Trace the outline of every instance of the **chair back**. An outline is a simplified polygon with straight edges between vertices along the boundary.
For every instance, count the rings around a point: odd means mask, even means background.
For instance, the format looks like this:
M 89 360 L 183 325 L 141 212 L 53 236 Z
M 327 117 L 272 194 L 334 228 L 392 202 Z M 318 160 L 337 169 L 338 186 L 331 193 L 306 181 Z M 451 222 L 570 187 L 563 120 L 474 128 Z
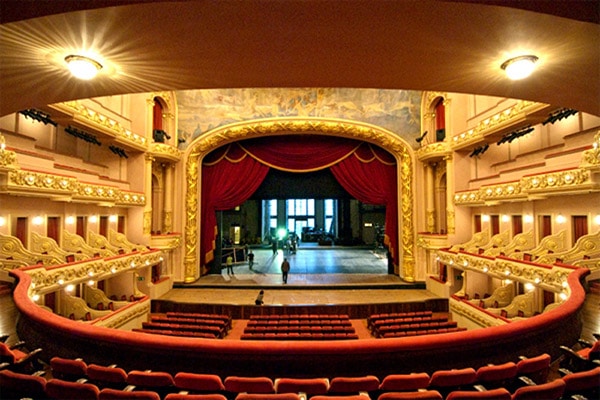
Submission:
M 79 359 L 71 359 L 63 358 L 55 356 L 50 360 L 50 364 L 52 371 L 52 376 L 59 379 L 73 381 L 83 378 L 87 376 L 87 364 L 83 361 Z
M 379 379 L 373 375 L 366 375 L 368 376 L 356 377 L 333 377 L 330 383 L 329 393 L 340 394 L 357 394 L 360 392 L 370 392 L 378 390 L 380 383 Z
M 274 382 L 276 393 L 305 393 L 308 395 L 323 395 L 327 393 L 329 389 L 329 382 L 327 378 L 278 378 Z
M 262 394 L 275 393 L 274 385 L 272 379 L 267 377 L 249 377 L 227 376 L 224 381 L 225 390 L 234 393 L 255 393 L 257 394 L 264 393 Z
M 105 366 L 90 364 L 87 368 L 87 376 L 89 380 L 98 385 L 103 387 L 120 388 L 124 388 L 127 383 L 127 373 L 122 368 Z
M 517 364 L 517 376 L 526 376 L 528 377 L 538 384 L 547 382 L 547 379 L 550 367 L 551 358 L 549 354 L 544 353 L 534 357 L 521 359 Z
M 175 385 L 178 389 L 196 392 L 217 392 L 224 391 L 225 387 L 221 379 L 218 375 L 208 374 L 202 374 L 183 372 L 178 372 L 174 378 Z
M 56 400 L 98 400 L 100 391 L 98 387 L 92 384 L 66 381 L 54 378 L 50 380 L 46 383 L 46 395 L 50 398 Z
M 423 373 L 400 374 L 392 374 L 385 377 L 381 383 L 380 390 L 387 391 L 414 391 L 427 388 L 430 381 L 430 377 L 428 373 L 422 372 Z
M 99 400 L 160 400 L 160 396 L 156 392 L 150 391 L 126 391 L 110 388 L 105 388 L 100 391 Z
M 423 390 L 425 391 L 407 392 L 388 392 L 381 394 L 378 398 L 378 400 L 443 400 L 443 396 L 439 391 L 433 390 Z
M 507 389 L 503 388 L 498 388 L 481 392 L 477 391 L 456 391 L 450 392 L 446 398 L 446 400 L 468 400 L 472 399 L 487 400 L 511 400 L 511 393 Z
M 513 394 L 511 400 L 537 400 L 541 399 L 548 400 L 560 400 L 566 388 L 565 382 L 561 379 L 556 379 L 556 380 L 542 384 L 531 386 L 525 386 L 517 389 Z
M 0 370 L 0 393 L 3 398 L 15 398 L 19 399 L 24 398 L 31 398 L 36 399 L 46 397 L 45 393 L 46 385 L 46 381 L 43 377 L 19 373 L 8 370 Z

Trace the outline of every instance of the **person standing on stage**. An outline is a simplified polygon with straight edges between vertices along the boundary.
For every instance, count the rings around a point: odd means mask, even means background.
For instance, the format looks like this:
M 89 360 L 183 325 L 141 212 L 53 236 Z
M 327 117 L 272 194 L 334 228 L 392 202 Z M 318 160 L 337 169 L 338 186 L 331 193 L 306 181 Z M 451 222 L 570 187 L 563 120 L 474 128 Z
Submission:
M 282 263 L 281 266 L 282 275 L 283 283 L 286 284 L 287 284 L 287 282 L 288 274 L 290 270 L 290 265 L 287 259 L 288 258 L 284 258 Z
M 247 256 L 248 261 L 249 269 L 252 270 L 254 262 L 254 255 L 252 251 L 253 250 L 249 250 L 249 252 Z
M 231 255 L 229 255 L 226 260 L 227 273 L 233 275 L 234 275 L 233 268 L 233 259 Z
M 273 255 L 277 255 L 278 251 L 278 242 L 276 238 L 273 238 L 272 243 L 272 247 Z

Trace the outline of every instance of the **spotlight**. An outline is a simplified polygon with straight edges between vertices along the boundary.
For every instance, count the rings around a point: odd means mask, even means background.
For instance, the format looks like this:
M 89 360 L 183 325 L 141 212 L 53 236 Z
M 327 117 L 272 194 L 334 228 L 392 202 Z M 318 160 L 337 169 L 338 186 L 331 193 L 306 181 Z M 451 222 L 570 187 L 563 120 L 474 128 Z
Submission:
M 97 74 L 103 67 L 99 62 L 91 58 L 85 56 L 79 55 L 69 55 L 65 57 L 65 61 L 72 75 L 79 79 L 85 80 L 89 80 L 94 78 Z
M 539 58 L 533 55 L 523 55 L 508 60 L 503 63 L 501 67 L 506 73 L 509 79 L 514 80 L 518 80 L 523 79 L 531 75 L 534 69 L 535 65 Z
M 578 112 L 577 110 L 565 108 L 562 108 L 550 114 L 548 118 L 546 120 L 542 122 L 542 125 L 545 125 L 549 123 L 552 124 L 565 118 L 568 118 L 569 116 L 577 114 Z
M 417 143 L 421 143 L 422 141 L 428 133 L 428 131 L 425 131 L 421 136 L 415 139 Z

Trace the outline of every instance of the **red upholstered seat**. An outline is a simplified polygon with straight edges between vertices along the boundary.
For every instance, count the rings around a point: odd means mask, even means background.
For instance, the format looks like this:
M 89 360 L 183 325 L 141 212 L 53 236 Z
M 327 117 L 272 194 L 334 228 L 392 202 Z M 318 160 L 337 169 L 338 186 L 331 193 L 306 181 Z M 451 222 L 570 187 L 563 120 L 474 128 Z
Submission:
M 429 384 L 429 388 L 438 390 L 444 395 L 451 391 L 460 390 L 469 385 L 472 385 L 476 380 L 476 371 L 472 368 L 462 368 L 464 369 L 441 370 L 435 371 L 432 375 Z
M 16 372 L 32 372 L 37 369 L 38 369 L 39 365 L 38 359 L 42 349 L 39 348 L 29 352 L 25 352 L 21 350 L 25 348 L 25 342 L 20 342 L 9 347 L 4 342 L 0 342 L 0 363 L 8 363 L 8 368 Z
M 122 368 L 106 366 L 102 366 L 94 364 L 90 364 L 87 368 L 87 378 L 93 383 L 101 387 L 107 387 L 123 389 L 127 384 L 127 373 Z
M 133 370 L 128 373 L 127 380 L 127 384 L 143 387 L 159 387 L 174 386 L 174 380 L 171 374 L 166 372 L 152 371 L 145 371 Z
M 368 375 L 369 376 L 355 377 L 335 377 L 331 379 L 329 390 L 329 393 L 339 394 L 348 393 L 369 392 L 377 390 L 379 388 L 380 382 L 376 376 Z
M 227 376 L 224 381 L 225 390 L 229 392 L 238 393 L 274 393 L 275 391 L 274 385 L 272 379 L 267 377 L 249 377 Z
M 499 388 L 485 391 L 454 391 L 448 394 L 445 400 L 468 400 L 472 399 L 499 400 L 511 400 L 511 395 L 509 391 L 504 388 Z
M 191 394 L 169 393 L 163 400 L 228 400 L 225 396 L 221 394 Z
M 517 366 L 513 361 L 498 365 L 488 365 L 478 368 L 476 373 L 477 379 L 477 383 L 482 385 L 489 389 L 503 387 L 510 383 L 517 376 Z
M 301 400 L 301 398 L 298 394 L 294 393 L 265 394 L 259 394 L 241 393 L 236 396 L 235 400 Z
M 65 380 L 75 381 L 79 379 L 83 378 L 87 376 L 87 364 L 80 359 L 71 359 L 58 357 L 54 357 L 50 360 L 50 364 L 52 371 L 53 377 Z
M 66 381 L 58 379 L 51 379 L 46 384 L 46 394 L 49 398 L 57 400 L 98 400 L 100 391 L 98 387 L 92 384 Z
M 206 374 L 200 374 L 184 372 L 180 372 L 175 375 L 174 381 L 177 388 L 183 390 L 187 390 L 197 392 L 217 392 L 225 390 L 225 387 L 221 379 L 218 375 Z
M 322 395 L 327 393 L 329 389 L 329 382 L 327 378 L 277 378 L 274 384 L 276 393 L 305 393 L 309 395 Z
M 562 378 L 566 385 L 565 391 L 565 395 L 570 395 L 579 394 L 589 398 L 597 398 L 600 391 L 600 367 L 595 368 L 590 370 L 572 373 L 566 375 Z
M 424 390 L 426 391 L 406 392 L 388 392 L 381 394 L 378 398 L 378 400 L 442 400 L 443 398 L 440 392 L 433 390 Z
M 559 400 L 562 396 L 565 390 L 566 386 L 565 382 L 561 379 L 557 379 L 547 383 L 530 386 L 525 386 L 517 389 L 512 395 L 511 400 L 537 400 L 541 399 L 546 400 Z
M 538 384 L 545 383 L 547 380 L 551 359 L 550 355 L 546 353 L 530 358 L 522 358 L 517 364 L 517 376 L 526 376 L 528 377 Z
M 363 395 L 357 394 L 355 395 L 342 395 L 338 396 L 334 395 L 319 395 L 310 397 L 310 400 L 370 400 L 370 397 L 367 395 Z
M 36 399 L 45 397 L 46 379 L 39 376 L 36 376 L 15 372 L 8 370 L 2 370 L 0 373 L 0 397 L 7 399 L 14 398 L 18 399 L 25 398 L 29 398 Z
M 380 389 L 386 391 L 414 391 L 427 388 L 429 384 L 430 380 L 429 374 L 422 372 L 424 373 L 398 374 L 392 374 L 385 377 L 381 383 Z
M 160 396 L 156 392 L 150 391 L 127 391 L 109 388 L 105 388 L 100 391 L 99 400 L 160 400 Z

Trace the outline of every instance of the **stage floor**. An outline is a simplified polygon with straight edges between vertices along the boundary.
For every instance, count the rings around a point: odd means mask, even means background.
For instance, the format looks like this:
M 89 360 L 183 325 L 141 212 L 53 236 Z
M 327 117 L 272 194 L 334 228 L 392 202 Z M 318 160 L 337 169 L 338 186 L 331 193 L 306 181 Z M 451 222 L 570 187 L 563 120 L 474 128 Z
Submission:
M 421 301 L 438 297 L 425 290 L 423 283 L 411 283 L 403 281 L 399 276 L 387 274 L 387 259 L 384 251 L 358 248 L 321 247 L 310 244 L 303 244 L 295 254 L 284 254 L 281 249 L 275 256 L 271 249 L 252 249 L 255 256 L 255 263 L 251 271 L 246 261 L 235 264 L 233 275 L 228 275 L 225 268 L 218 274 L 207 275 L 192 284 L 178 285 L 159 299 L 183 303 L 227 304 L 238 305 L 253 304 L 259 290 L 265 290 L 264 301 L 266 305 L 307 305 L 346 304 L 368 304 Z M 289 260 L 291 267 L 287 284 L 283 284 L 280 267 L 284 257 Z

